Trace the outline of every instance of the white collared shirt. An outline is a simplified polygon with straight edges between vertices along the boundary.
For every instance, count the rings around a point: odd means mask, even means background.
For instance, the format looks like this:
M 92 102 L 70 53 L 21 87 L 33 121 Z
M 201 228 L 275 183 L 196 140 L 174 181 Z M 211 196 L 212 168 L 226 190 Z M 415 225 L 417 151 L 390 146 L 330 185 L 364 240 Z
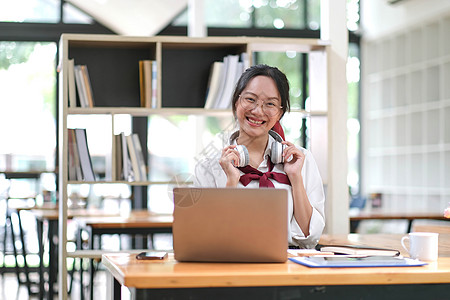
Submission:
M 292 186 L 280 183 L 270 178 L 275 188 L 285 188 L 288 192 L 288 210 L 289 222 L 288 241 L 289 245 L 299 246 L 302 248 L 314 248 L 318 242 L 325 226 L 325 219 L 324 210 L 325 198 L 322 180 L 316 163 L 310 151 L 301 147 L 296 146 L 305 154 L 305 161 L 301 172 L 306 192 L 313 210 L 310 222 L 309 236 L 305 236 L 293 215 L 293 207 Z M 227 180 L 226 175 L 219 163 L 219 157 L 209 159 L 207 158 L 198 163 L 195 170 L 195 185 L 201 187 L 225 187 Z M 264 159 L 257 169 L 262 172 L 268 172 L 267 157 L 269 156 L 272 143 L 276 140 L 269 134 L 269 141 L 265 151 Z M 237 188 L 259 188 L 259 180 L 253 180 L 245 187 L 239 182 Z M 285 174 L 282 164 L 276 164 L 272 171 Z M 232 144 L 237 143 L 233 140 Z M 241 171 L 241 175 L 245 174 Z

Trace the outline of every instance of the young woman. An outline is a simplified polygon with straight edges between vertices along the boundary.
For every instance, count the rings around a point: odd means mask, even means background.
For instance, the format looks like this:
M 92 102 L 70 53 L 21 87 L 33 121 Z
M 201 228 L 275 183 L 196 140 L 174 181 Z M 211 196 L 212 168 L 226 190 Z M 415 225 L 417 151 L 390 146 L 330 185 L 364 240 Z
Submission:
M 313 248 L 318 242 L 325 224 L 324 213 L 324 203 L 325 199 L 322 180 L 311 152 L 286 141 L 272 129 L 280 128 L 279 121 L 290 107 L 289 92 L 289 84 L 287 78 L 279 69 L 265 65 L 256 65 L 246 70 L 240 78 L 236 86 L 232 100 L 232 109 L 240 129 L 231 136 L 229 143 L 223 150 L 219 159 L 204 160 L 196 166 L 196 185 L 204 187 L 247 187 L 251 188 L 264 187 L 284 188 L 288 190 L 288 211 L 290 219 L 290 227 L 288 241 L 290 246 L 297 246 L 301 248 Z M 274 148 L 279 148 L 278 152 L 280 157 L 274 160 L 274 156 L 278 156 Z M 241 167 L 244 157 L 248 166 Z M 241 152 L 244 145 L 247 151 Z

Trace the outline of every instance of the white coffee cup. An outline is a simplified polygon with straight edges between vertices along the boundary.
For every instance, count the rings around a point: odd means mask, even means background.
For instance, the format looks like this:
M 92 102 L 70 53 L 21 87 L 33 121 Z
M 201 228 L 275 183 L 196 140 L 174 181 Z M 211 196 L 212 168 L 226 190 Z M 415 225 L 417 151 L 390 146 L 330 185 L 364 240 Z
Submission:
M 403 247 L 409 254 L 411 258 L 416 259 L 427 261 L 436 261 L 438 257 L 438 233 L 424 232 L 413 232 L 401 238 L 401 243 Z M 409 240 L 409 250 L 406 246 L 404 241 Z

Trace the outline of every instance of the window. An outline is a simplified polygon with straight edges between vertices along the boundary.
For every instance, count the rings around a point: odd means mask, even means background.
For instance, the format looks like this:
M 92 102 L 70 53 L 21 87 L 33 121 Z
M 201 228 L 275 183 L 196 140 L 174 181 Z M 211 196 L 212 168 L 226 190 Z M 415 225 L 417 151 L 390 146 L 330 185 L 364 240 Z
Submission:
M 252 7 L 254 11 L 255 26 L 259 28 L 269 28 L 282 29 L 286 28 L 295 29 L 306 28 L 306 19 L 300 14 L 304 11 L 305 1 L 293 1 L 286 0 L 284 1 L 254 1 Z
M 0 104 L 2 108 L 0 112 L 0 141 L 0 169 L 4 170 L 27 171 L 34 171 L 55 170 L 56 124 L 56 60 L 56 44 L 44 42 L 0 42 Z
M 359 36 L 355 32 L 359 31 L 360 12 L 359 8 L 360 0 L 347 0 L 347 27 L 350 33 L 350 40 L 348 53 L 347 70 L 348 94 L 348 118 L 347 122 L 348 138 L 347 150 L 348 154 L 348 174 L 347 181 L 351 195 L 355 197 L 361 196 L 361 147 L 360 96 L 360 76 L 361 72 L 360 63 L 360 51 Z
M 358 45 L 350 43 L 349 46 L 349 55 L 347 63 L 348 98 L 348 118 L 347 122 L 348 138 L 348 176 L 347 181 L 353 195 L 360 194 L 360 145 L 360 104 L 359 106 L 360 92 L 359 88 L 360 82 L 360 68 L 359 49 Z
M 219 35 L 241 35 L 256 36 L 260 35 L 280 37 L 319 37 L 320 21 L 320 0 L 227 0 L 219 1 L 205 0 L 205 16 L 208 29 L 208 35 L 214 35 L 217 31 Z M 360 76 L 359 41 L 360 0 L 347 0 L 347 26 L 350 38 L 348 62 L 347 68 L 348 78 L 348 157 L 349 163 L 348 184 L 354 194 L 360 194 L 360 122 L 359 118 Z M 307 79 L 308 67 L 307 62 L 308 58 L 306 54 L 292 53 L 269 54 L 263 53 L 257 53 L 256 63 L 264 63 L 277 66 L 285 72 L 290 79 L 292 108 L 299 109 L 308 108 L 308 92 Z M 312 122 L 306 118 L 299 129 L 301 138 L 299 144 L 305 147 L 309 147 L 308 128 Z M 162 33 L 178 32 L 174 27 L 187 26 L 187 11 L 182 14 L 168 27 Z
M 111 31 L 97 24 L 88 16 L 64 1 L 56 0 L 18 0 L 12 1 L 0 0 L 0 82 L 0 172 L 28 172 L 25 176 L 38 176 L 37 178 L 17 180 L 14 184 L 4 174 L 0 174 L 0 192 L 3 197 L 8 193 L 14 198 L 38 194 L 35 199 L 38 204 L 44 201 L 56 202 L 56 171 L 57 139 L 57 43 L 62 32 L 111 33 Z M 34 228 L 27 231 L 28 223 L 35 224 L 35 220 L 27 215 L 22 218 L 26 237 L 34 242 L 36 240 Z M 33 243 L 26 243 L 30 255 L 26 258 L 30 267 L 38 266 L 38 259 L 34 253 L 38 251 Z M 9 267 L 14 265 L 14 256 L 5 255 L 5 266 Z M 5 202 L 1 200 L 0 207 L 1 216 L 5 215 Z
M 37 0 L 21 0 L 9 1 L 3 0 L 2 9 L 0 15 L 0 21 L 7 22 L 24 22 L 47 23 L 55 23 L 59 22 L 59 1 Z M 8 1 L 8 4 L 4 3 Z
M 234 0 L 225 0 L 219 1 L 209 0 L 205 0 L 205 19 L 207 27 L 236 28 L 254 28 L 277 29 L 308 29 L 315 30 L 319 29 L 320 19 L 320 0 L 242 0 L 238 1 Z M 171 24 L 174 26 L 186 26 L 188 19 L 187 9 Z
M 56 0 L 16 0 L 12 1 L 2 0 L 2 8 L 0 12 L 0 22 L 34 23 L 58 23 L 61 21 L 60 8 L 62 1 Z M 93 23 L 93 19 L 68 3 L 63 4 L 63 19 L 64 23 L 70 23 L 89 24 Z

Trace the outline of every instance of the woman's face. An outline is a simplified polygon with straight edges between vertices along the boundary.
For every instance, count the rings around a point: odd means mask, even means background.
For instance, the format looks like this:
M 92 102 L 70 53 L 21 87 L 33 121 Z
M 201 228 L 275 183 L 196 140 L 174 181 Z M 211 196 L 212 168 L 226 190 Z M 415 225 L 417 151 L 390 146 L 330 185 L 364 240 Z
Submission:
M 250 136 L 255 137 L 263 135 L 267 135 L 268 132 L 280 118 L 282 114 L 280 94 L 274 81 L 270 77 L 264 76 L 257 76 L 252 78 L 241 93 L 236 106 L 236 116 L 240 126 L 240 129 Z M 249 103 L 256 103 L 256 107 L 252 108 L 247 107 Z

